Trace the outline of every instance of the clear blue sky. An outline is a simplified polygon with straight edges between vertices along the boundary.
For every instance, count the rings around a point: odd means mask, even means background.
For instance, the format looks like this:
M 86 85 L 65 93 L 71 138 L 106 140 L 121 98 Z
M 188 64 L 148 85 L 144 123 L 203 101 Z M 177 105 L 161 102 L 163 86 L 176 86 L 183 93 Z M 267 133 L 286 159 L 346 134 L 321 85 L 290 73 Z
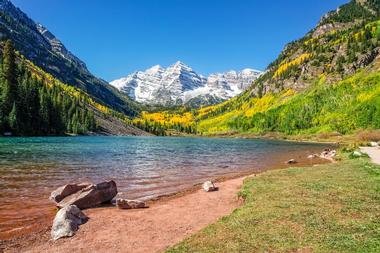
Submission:
M 263 70 L 278 54 L 286 43 L 301 37 L 317 24 L 322 15 L 348 1 L 344 0 L 290 0 L 284 1 L 238 0 L 102 0 L 11 0 L 16 5 L 36 21 L 42 23 L 64 43 L 68 49 L 84 61 L 94 74 L 109 81 L 126 75 L 136 70 L 142 70 L 157 64 L 166 66 L 180 60 L 186 63 L 199 73 L 205 74 L 249 67 Z

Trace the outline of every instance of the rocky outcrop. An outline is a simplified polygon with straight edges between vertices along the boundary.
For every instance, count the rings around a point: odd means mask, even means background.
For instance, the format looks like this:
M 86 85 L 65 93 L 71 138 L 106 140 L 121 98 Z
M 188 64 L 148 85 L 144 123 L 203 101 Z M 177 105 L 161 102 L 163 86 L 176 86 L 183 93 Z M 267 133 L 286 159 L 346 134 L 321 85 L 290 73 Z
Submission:
M 74 235 L 79 228 L 79 226 L 87 222 L 88 218 L 77 206 L 73 205 L 69 205 L 59 210 L 55 217 L 51 231 L 51 236 L 53 240 L 57 240 L 64 237 L 70 237 Z
M 212 181 L 207 181 L 203 183 L 202 187 L 204 191 L 208 192 L 217 191 L 218 189 Z
M 70 205 L 76 205 L 80 209 L 84 209 L 88 208 L 95 207 L 103 203 L 109 202 L 116 196 L 117 192 L 117 187 L 115 181 L 110 181 L 97 184 L 91 184 L 84 188 L 80 189 L 83 184 L 78 185 L 69 187 L 65 186 L 59 188 L 52 193 L 52 195 L 61 200 L 55 202 L 59 208 L 63 208 Z M 65 194 L 61 195 L 58 194 L 64 192 Z M 65 195 L 67 195 L 62 199 L 60 198 Z M 78 190 L 75 193 L 74 190 Z
M 380 47 L 378 47 L 367 53 L 361 56 L 355 64 L 355 66 L 354 64 L 355 69 L 363 68 L 367 66 L 373 62 L 380 53 Z
M 131 200 L 118 198 L 117 200 L 116 198 L 116 206 L 120 209 L 134 209 L 143 208 L 147 208 L 148 206 L 145 202 L 136 200 Z

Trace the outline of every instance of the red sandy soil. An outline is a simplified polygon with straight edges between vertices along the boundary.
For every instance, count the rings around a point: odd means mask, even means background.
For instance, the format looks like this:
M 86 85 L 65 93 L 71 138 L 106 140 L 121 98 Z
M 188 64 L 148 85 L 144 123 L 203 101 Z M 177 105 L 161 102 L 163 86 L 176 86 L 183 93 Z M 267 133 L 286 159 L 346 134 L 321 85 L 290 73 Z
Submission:
M 153 202 L 149 208 L 134 210 L 120 210 L 115 207 L 107 207 L 85 210 L 84 212 L 90 219 L 86 224 L 82 225 L 74 237 L 62 239 L 55 242 L 51 241 L 48 230 L 36 235 L 33 240 L 29 239 L 14 245 L 8 245 L 3 251 L 8 252 L 121 252 L 161 252 L 208 225 L 229 214 L 240 205 L 237 194 L 245 178 L 241 177 L 218 183 L 219 191 L 207 193 L 202 190 L 198 190 L 178 197 L 165 199 L 161 201 Z

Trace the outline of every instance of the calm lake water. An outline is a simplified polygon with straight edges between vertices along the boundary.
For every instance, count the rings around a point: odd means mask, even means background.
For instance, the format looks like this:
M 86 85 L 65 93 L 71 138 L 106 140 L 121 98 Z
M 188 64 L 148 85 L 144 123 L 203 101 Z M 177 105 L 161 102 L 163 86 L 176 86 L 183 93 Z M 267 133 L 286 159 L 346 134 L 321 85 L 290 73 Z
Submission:
M 47 217 L 51 217 L 54 213 L 54 205 L 48 201 L 49 193 L 57 187 L 67 183 L 87 181 L 96 182 L 112 179 L 116 181 L 119 191 L 129 198 L 148 199 L 166 194 L 173 193 L 209 179 L 255 171 L 275 167 L 284 166 L 284 161 L 293 158 L 306 161 L 305 157 L 309 154 L 321 151 L 326 145 L 260 140 L 239 139 L 148 137 L 42 137 L 40 138 L 0 138 L 0 239 L 8 238 L 15 233 L 21 233 Z

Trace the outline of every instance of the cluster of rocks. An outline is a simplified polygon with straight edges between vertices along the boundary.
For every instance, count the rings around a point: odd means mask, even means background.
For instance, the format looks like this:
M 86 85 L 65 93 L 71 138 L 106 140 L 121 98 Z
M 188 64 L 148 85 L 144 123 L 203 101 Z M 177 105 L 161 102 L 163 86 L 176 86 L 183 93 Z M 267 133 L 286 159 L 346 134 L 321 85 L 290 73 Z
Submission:
M 68 184 L 60 187 L 52 192 L 49 199 L 53 201 L 60 210 L 57 213 L 54 219 L 51 231 L 51 236 L 54 241 L 64 237 L 70 237 L 74 235 L 79 228 L 79 226 L 87 222 L 89 218 L 80 210 L 96 207 L 105 203 L 110 203 L 118 193 L 116 183 L 113 181 L 107 181 L 97 184 L 86 183 L 74 184 Z M 116 198 L 114 202 L 119 209 L 128 209 L 145 208 L 149 207 L 144 201 L 134 200 L 120 198 Z M 205 181 L 202 186 L 203 190 L 207 192 L 217 191 L 218 187 L 211 181 Z
M 75 184 L 68 184 L 58 188 L 52 192 L 49 199 L 53 201 L 60 210 L 57 213 L 54 220 L 51 232 L 51 236 L 53 240 L 56 240 L 63 237 L 72 237 L 78 229 L 80 225 L 84 224 L 89 218 L 80 210 L 96 207 L 105 203 L 110 203 L 118 193 L 116 183 L 113 181 L 106 181 L 98 184 L 85 183 Z M 116 201 L 116 206 L 121 209 L 145 208 L 148 207 L 145 203 L 140 201 L 117 198 Z
M 330 160 L 334 158 L 335 157 L 337 153 L 336 150 L 329 149 L 325 149 L 319 156 L 321 158 Z
M 309 159 L 313 159 L 320 158 L 330 160 L 332 160 L 337 154 L 336 150 L 329 149 L 325 149 L 321 154 L 312 154 L 307 157 Z M 291 159 L 287 161 L 286 160 L 286 164 L 296 164 L 298 163 L 295 159 Z

